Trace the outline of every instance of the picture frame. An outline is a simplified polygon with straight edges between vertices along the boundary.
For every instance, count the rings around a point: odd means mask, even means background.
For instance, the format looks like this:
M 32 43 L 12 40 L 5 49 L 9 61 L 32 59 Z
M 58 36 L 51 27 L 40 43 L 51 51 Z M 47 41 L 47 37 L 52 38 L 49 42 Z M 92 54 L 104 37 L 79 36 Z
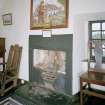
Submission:
M 2 15 L 3 23 L 3 25 L 12 25 L 12 13 L 10 13 Z
M 67 28 L 68 26 L 68 5 L 69 0 L 31 0 L 30 13 L 30 29 L 32 30 L 39 29 L 43 29 L 58 28 Z

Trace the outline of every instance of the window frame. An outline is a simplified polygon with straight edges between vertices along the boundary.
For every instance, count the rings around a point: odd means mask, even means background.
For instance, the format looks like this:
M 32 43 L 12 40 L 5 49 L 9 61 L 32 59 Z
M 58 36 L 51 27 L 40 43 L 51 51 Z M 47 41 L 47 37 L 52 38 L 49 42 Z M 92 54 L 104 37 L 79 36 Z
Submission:
M 89 47 L 90 53 L 89 51 L 90 55 L 89 53 L 90 57 L 90 60 L 94 62 L 95 62 L 95 56 L 92 55 L 92 50 L 94 50 L 94 47 L 92 47 L 92 42 L 96 40 L 100 40 L 101 42 L 105 41 L 105 38 L 102 37 L 102 33 L 105 32 L 105 29 L 102 29 L 102 24 L 105 23 L 105 20 L 98 20 L 94 21 L 90 21 L 88 22 L 89 36 L 89 40 L 90 44 L 89 42 Z M 94 24 L 95 23 L 100 23 L 100 30 L 96 30 L 92 30 L 92 24 Z M 98 32 L 99 31 L 100 33 L 100 38 L 97 39 L 93 38 L 92 37 L 93 33 L 92 35 L 92 32 Z M 105 54 L 102 58 L 102 62 L 104 62 L 105 64 Z M 105 51 L 105 48 L 101 48 L 104 49 Z

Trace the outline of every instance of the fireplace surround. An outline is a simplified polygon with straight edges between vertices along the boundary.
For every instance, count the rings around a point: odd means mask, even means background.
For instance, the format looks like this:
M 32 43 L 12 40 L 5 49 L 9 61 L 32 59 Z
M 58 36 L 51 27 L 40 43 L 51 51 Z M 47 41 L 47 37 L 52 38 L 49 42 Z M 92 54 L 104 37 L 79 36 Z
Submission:
M 71 34 L 67 34 L 63 35 L 52 35 L 52 37 L 43 37 L 39 35 L 29 35 L 29 79 L 31 82 L 35 82 L 39 84 L 43 84 L 56 91 L 62 92 L 67 94 L 70 95 L 72 94 L 72 48 L 73 44 L 72 43 L 73 39 L 73 35 Z M 64 67 L 60 66 L 62 68 L 58 70 L 56 69 L 57 73 L 55 73 L 54 71 L 55 66 L 57 68 L 58 67 L 57 64 L 59 63 L 54 64 L 50 63 L 50 66 L 45 69 L 46 70 L 42 69 L 46 67 L 47 66 L 42 67 L 42 66 L 46 61 L 47 60 L 42 60 L 43 58 L 47 58 L 45 56 L 46 54 L 48 58 L 49 57 L 47 61 L 52 61 L 57 58 L 57 60 L 56 62 L 61 62 L 61 58 L 64 60 L 62 60 Z M 52 57 L 48 55 L 55 54 L 56 54 L 56 56 Z M 58 61 L 58 56 L 60 59 L 60 61 Z M 56 75 L 54 78 L 54 72 Z M 35 53 L 37 52 L 42 52 L 40 53 Z M 66 70 L 61 70 L 61 69 L 65 69 Z M 51 60 L 48 60 L 50 59 L 51 57 Z M 40 62 L 44 61 L 43 62 L 43 63 Z M 48 69 L 51 68 L 51 70 Z M 42 75 L 43 73 L 44 75 L 44 76 Z M 51 78 L 53 78 L 55 79 L 51 79 Z M 54 81 L 52 82 L 51 80 L 52 80 Z M 40 58 L 41 60 L 39 61 Z M 48 62 L 47 65 L 48 67 Z M 55 61 L 53 62 L 55 63 Z M 58 64 L 60 65 L 60 63 Z M 39 66 L 40 64 L 41 66 Z M 64 56 L 61 56 L 62 55 Z M 44 74 L 43 72 L 44 71 Z

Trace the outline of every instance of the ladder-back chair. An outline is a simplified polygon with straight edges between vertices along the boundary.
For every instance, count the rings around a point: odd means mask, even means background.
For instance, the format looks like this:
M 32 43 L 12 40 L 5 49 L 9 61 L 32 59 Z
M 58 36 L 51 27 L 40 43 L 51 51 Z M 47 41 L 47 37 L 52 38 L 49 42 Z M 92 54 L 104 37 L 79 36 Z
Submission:
M 3 70 L 0 74 L 0 95 L 2 95 L 2 96 L 11 89 L 17 86 L 17 82 L 18 78 L 19 70 L 20 63 L 22 51 L 22 47 L 21 47 L 18 45 L 11 45 L 9 52 L 9 53 L 6 65 L 5 70 Z

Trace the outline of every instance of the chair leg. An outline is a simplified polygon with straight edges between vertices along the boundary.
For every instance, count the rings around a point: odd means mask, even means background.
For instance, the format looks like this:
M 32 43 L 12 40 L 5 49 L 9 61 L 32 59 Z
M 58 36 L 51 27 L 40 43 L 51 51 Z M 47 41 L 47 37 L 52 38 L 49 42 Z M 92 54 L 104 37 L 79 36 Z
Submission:
M 83 105 L 83 90 L 82 83 L 82 79 L 80 77 L 80 105 Z
M 1 96 L 4 96 L 5 86 L 6 85 L 2 85 L 1 90 L 2 88 Z
M 0 96 L 4 96 L 4 92 L 0 94 L 2 95 Z
M 17 79 L 13 81 L 13 86 L 16 87 L 17 85 Z

